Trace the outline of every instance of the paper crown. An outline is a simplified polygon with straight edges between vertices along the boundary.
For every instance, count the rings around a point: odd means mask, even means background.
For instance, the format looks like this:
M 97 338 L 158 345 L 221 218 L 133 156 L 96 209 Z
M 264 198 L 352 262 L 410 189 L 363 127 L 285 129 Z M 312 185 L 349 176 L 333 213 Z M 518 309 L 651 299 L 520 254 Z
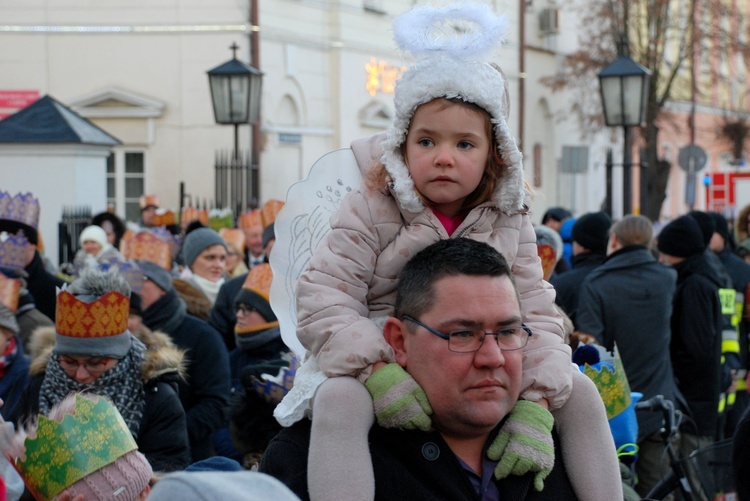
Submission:
M 40 205 L 38 200 L 30 193 L 21 193 L 11 196 L 9 192 L 0 191 L 0 219 L 14 221 L 22 224 L 36 230 L 38 226 L 40 210 Z
M 537 244 L 538 254 L 540 258 L 542 263 L 543 273 L 545 280 L 549 279 L 555 267 L 557 262 L 555 249 L 551 245 L 545 244 Z
M 154 215 L 153 222 L 154 226 L 170 226 L 176 224 L 176 217 L 174 212 L 168 209 L 157 209 Z
M 119 335 L 126 331 L 130 305 L 130 299 L 117 291 L 108 292 L 93 302 L 88 303 L 80 300 L 66 290 L 60 290 L 57 295 L 56 318 L 55 325 L 57 334 L 77 338 L 99 338 Z
M 25 254 L 28 241 L 24 234 L 19 232 L 16 236 L 4 231 L 0 236 L 0 268 L 13 269 L 24 269 L 26 265 L 25 260 Z
M 223 238 L 226 243 L 241 252 L 245 252 L 245 240 L 246 242 L 244 231 L 238 228 L 221 228 L 219 231 L 219 235 Z
M 143 286 L 144 278 L 143 272 L 139 266 L 134 262 L 130 261 L 124 261 L 116 256 L 99 262 L 99 270 L 106 271 L 112 269 L 116 270 L 119 275 L 123 276 L 128 283 L 133 293 L 140 294 Z
M 595 365 L 601 365 L 598 369 L 591 365 L 585 363 L 582 370 L 595 384 L 600 394 L 605 405 L 608 419 L 611 419 L 621 413 L 630 405 L 631 399 L 631 392 L 622 362 L 615 348 L 614 361 L 614 366 L 604 362 Z
M 126 424 L 117 409 L 103 397 L 96 397 L 92 400 L 76 394 L 73 414 L 67 414 L 59 423 L 40 414 L 35 438 L 28 437 L 25 441 L 25 461 L 18 457 L 13 464 L 36 499 L 46 501 L 53 498 L 65 489 L 86 476 L 106 466 L 125 454 L 138 448 Z
M 212 209 L 209 213 L 209 227 L 215 231 L 218 231 L 223 228 L 230 228 L 234 227 L 234 216 L 231 209 L 226 208 L 224 209 Z
M 0 302 L 7 307 L 14 313 L 17 311 L 18 307 L 19 295 L 21 287 L 21 280 L 5 276 L 3 273 L 0 273 Z
M 187 224 L 194 221 L 199 221 L 202 225 L 207 226 L 209 225 L 209 213 L 207 209 L 201 209 L 194 207 L 191 206 L 187 207 L 183 207 L 180 220 L 182 224 Z
M 253 388 L 257 394 L 264 398 L 267 402 L 278 404 L 291 389 L 293 385 L 296 371 L 300 364 L 295 355 L 289 353 L 289 367 L 282 367 L 275 376 L 267 374 L 263 374 L 261 378 L 251 376 Z
M 260 209 L 255 209 L 245 212 L 239 213 L 237 225 L 239 228 L 246 229 L 254 227 L 263 227 Z
M 153 194 L 143 194 L 139 199 L 139 206 L 141 210 L 143 210 L 148 207 L 153 207 L 158 208 L 160 205 L 158 196 Z
M 150 232 L 144 231 L 128 238 L 124 236 L 121 242 L 121 252 L 126 259 L 131 260 L 145 260 L 154 263 L 167 270 L 171 270 L 172 258 L 170 244 L 163 239 Z
M 275 221 L 276 217 L 278 213 L 284 205 L 284 202 L 274 199 L 272 199 L 267 201 L 264 205 L 261 210 L 261 214 L 262 226 L 265 228 Z
M 266 263 L 262 263 L 262 264 L 254 266 L 247 275 L 241 288 L 251 290 L 262 296 L 267 301 L 269 301 L 270 288 L 273 279 L 273 275 L 270 264 Z

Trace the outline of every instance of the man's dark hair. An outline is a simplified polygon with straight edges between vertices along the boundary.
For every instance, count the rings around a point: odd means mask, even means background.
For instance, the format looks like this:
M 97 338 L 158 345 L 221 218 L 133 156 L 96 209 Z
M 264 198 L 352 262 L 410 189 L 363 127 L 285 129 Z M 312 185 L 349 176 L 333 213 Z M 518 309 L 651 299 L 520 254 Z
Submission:
M 461 275 L 498 277 L 507 276 L 513 281 L 510 267 L 502 254 L 488 244 L 465 238 L 455 238 L 453 239 L 441 240 L 425 248 L 410 259 L 400 274 L 394 316 L 398 318 L 407 315 L 417 318 L 431 309 L 434 299 L 433 285 L 444 277 Z

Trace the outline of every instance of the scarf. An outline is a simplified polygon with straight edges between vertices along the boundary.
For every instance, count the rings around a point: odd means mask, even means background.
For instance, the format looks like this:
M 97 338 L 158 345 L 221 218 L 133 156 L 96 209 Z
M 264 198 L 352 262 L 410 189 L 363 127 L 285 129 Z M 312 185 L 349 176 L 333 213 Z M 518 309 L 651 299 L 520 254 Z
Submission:
M 186 305 L 173 288 L 164 295 L 143 312 L 142 318 L 147 327 L 153 331 L 161 331 L 173 335 L 184 319 L 186 314 L 187 309 Z
M 242 350 L 254 350 L 276 339 L 280 336 L 280 329 L 277 322 L 273 322 L 274 327 L 264 329 L 251 334 L 248 333 L 244 334 L 235 333 L 235 339 L 237 347 Z
M 191 279 L 199 288 L 206 296 L 208 298 L 212 306 L 216 301 L 219 290 L 224 283 L 225 279 L 221 277 L 218 281 L 214 282 L 194 274 Z
M 9 340 L 2 356 L 0 356 L 0 378 L 4 376 L 6 372 L 7 368 L 9 368 L 15 359 L 18 353 L 18 349 L 17 342 L 15 336 L 12 336 Z
M 115 366 L 103 373 L 93 382 L 89 384 L 80 383 L 66 374 L 57 361 L 59 354 L 53 351 L 40 389 L 39 400 L 39 412 L 44 415 L 48 415 L 52 407 L 60 402 L 69 394 L 75 392 L 88 392 L 107 397 L 111 400 L 122 416 L 133 436 L 137 440 L 139 430 L 145 406 L 145 393 L 142 378 L 141 368 L 145 358 L 146 346 L 137 339 L 131 336 L 131 347 L 127 354 Z

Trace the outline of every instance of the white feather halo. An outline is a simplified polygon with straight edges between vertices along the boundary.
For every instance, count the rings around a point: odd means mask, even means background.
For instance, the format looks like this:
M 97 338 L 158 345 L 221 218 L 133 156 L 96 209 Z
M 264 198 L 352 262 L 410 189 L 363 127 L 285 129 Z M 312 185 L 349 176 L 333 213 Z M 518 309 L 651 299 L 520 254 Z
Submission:
M 437 7 L 426 5 L 416 7 L 397 17 L 393 20 L 394 39 L 400 48 L 409 52 L 418 57 L 439 53 L 443 53 L 456 58 L 473 58 L 486 57 L 498 45 L 503 42 L 508 30 L 508 21 L 506 16 L 496 14 L 488 4 L 466 3 L 459 3 L 444 7 Z

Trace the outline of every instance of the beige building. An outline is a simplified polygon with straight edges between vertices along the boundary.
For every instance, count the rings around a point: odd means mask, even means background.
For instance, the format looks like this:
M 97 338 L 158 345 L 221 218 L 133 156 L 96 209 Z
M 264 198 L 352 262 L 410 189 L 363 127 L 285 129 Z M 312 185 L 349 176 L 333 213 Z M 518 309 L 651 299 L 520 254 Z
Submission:
M 385 130 L 392 119 L 392 85 L 409 58 L 397 51 L 391 37 L 391 19 L 417 2 L 410 0 L 161 0 L 65 1 L 5 0 L 0 6 L 0 114 L 10 114 L 32 98 L 49 94 L 120 140 L 108 164 L 107 198 L 120 216 L 136 217 L 138 197 L 143 193 L 158 193 L 164 207 L 178 209 L 181 182 L 185 184 L 186 201 L 211 201 L 214 196 L 214 164 L 217 150 L 233 149 L 233 127 L 215 125 L 206 72 L 231 58 L 230 44 L 239 44 L 238 59 L 251 63 L 251 33 L 258 32 L 258 68 L 264 73 L 261 109 L 260 160 L 260 203 L 270 198 L 283 198 L 290 185 L 304 177 L 314 161 L 327 151 L 348 146 L 351 140 Z M 533 0 L 521 14 L 518 1 L 491 1 L 496 10 L 508 14 L 511 30 L 508 42 L 496 55 L 511 84 L 511 130 L 522 140 L 527 177 L 538 195 L 534 207 L 536 221 L 548 206 L 564 205 L 578 214 L 598 209 L 603 199 L 603 158 L 609 135 L 600 138 L 582 137 L 576 116 L 559 117 L 573 96 L 550 93 L 537 79 L 554 71 L 562 53 L 575 45 L 575 23 L 561 15 L 552 1 Z M 251 126 L 240 126 L 239 149 L 251 149 Z M 257 7 L 257 26 L 250 22 L 253 5 Z M 105 207 L 91 207 L 96 213 Z

